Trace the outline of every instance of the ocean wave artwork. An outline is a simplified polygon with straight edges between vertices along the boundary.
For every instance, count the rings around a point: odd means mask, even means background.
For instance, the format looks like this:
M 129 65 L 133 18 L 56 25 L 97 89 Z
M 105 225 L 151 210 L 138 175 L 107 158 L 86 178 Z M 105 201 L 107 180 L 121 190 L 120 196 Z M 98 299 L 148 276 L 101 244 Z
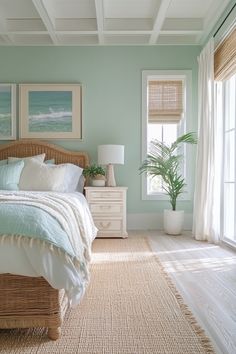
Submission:
M 28 119 L 29 125 L 29 132 L 72 132 L 72 91 L 29 91 L 29 104 L 28 111 L 29 115 Z
M 1 87 L 0 90 L 0 136 L 8 137 L 11 136 L 12 132 L 12 126 L 11 107 L 11 91 L 10 87 Z

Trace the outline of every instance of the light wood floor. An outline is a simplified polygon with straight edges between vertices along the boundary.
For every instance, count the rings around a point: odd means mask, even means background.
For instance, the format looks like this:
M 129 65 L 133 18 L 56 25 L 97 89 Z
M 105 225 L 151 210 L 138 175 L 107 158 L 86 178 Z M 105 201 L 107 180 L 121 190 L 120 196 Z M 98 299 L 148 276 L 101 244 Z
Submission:
M 147 234 L 152 249 L 156 252 L 165 268 L 171 276 L 177 288 L 187 304 L 188 304 L 199 323 L 211 339 L 215 348 L 217 353 L 224 354 L 236 354 L 236 252 L 232 249 L 194 240 L 190 234 L 178 236 L 169 236 L 164 234 L 159 231 L 148 231 Z M 131 231 L 128 235 L 132 235 Z

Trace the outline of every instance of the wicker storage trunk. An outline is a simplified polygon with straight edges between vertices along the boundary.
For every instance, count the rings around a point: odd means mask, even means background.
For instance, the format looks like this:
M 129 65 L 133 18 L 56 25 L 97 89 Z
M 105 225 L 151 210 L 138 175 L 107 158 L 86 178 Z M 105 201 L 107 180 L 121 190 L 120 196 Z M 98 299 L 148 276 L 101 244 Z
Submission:
M 57 339 L 60 334 L 60 329 L 67 306 L 67 299 L 63 290 L 57 290 L 51 287 L 45 279 L 41 277 L 30 277 L 8 274 L 0 274 L 0 328 L 17 328 L 40 327 L 48 327 L 48 336 L 52 339 Z

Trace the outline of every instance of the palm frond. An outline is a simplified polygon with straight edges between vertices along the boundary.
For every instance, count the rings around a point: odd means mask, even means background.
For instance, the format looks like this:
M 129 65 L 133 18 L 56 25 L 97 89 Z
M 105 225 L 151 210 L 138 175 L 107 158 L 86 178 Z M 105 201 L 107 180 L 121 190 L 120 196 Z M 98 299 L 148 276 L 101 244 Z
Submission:
M 175 142 L 173 143 L 172 144 L 170 149 L 173 151 L 182 143 L 195 144 L 197 144 L 197 138 L 196 133 L 192 132 L 189 132 L 177 138 Z
M 140 173 L 145 173 L 152 178 L 159 176 L 163 179 L 163 189 L 169 196 L 173 211 L 176 209 L 176 202 L 179 195 L 184 192 L 185 182 L 183 176 L 181 175 L 180 166 L 181 162 L 183 159 L 183 155 L 177 153 L 177 149 L 181 143 L 196 144 L 197 142 L 197 138 L 195 133 L 191 132 L 178 137 L 176 141 L 170 146 L 160 141 L 156 140 L 151 141 L 150 146 L 150 151 L 146 158 L 143 162 L 139 169 Z
M 164 158 L 167 158 L 170 154 L 170 147 L 169 147 L 162 142 L 161 142 L 157 140 L 152 140 L 150 143 L 150 153 L 156 156 L 160 156 Z

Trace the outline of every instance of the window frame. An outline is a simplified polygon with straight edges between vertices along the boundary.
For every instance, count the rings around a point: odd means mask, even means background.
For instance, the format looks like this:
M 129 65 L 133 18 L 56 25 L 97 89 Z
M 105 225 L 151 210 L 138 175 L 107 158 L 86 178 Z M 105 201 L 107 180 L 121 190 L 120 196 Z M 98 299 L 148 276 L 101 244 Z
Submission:
M 148 118 L 147 105 L 148 99 L 147 94 L 148 80 L 151 76 L 154 79 L 158 79 L 162 80 L 166 79 L 171 80 L 171 79 L 176 80 L 180 79 L 184 80 L 185 84 L 185 105 L 184 118 L 182 123 L 179 128 L 178 135 L 182 135 L 187 131 L 191 131 L 192 102 L 192 70 L 143 70 L 142 73 L 142 145 L 141 143 L 142 148 L 141 155 L 142 159 L 141 163 L 146 159 L 147 153 L 147 140 Z M 187 185 L 184 193 L 179 196 L 179 200 L 190 200 L 193 187 L 191 180 L 191 171 L 187 167 L 187 163 L 190 157 L 188 149 L 186 147 L 187 144 L 184 144 L 184 152 L 185 158 L 183 167 L 185 180 Z M 147 175 L 143 172 L 142 177 L 141 189 L 142 187 L 142 200 L 170 200 L 166 193 L 162 193 L 148 194 L 147 189 Z
M 234 128 L 226 129 L 226 121 L 227 120 L 223 119 L 222 124 L 222 143 L 223 141 L 222 148 L 223 149 L 222 156 L 223 160 L 222 164 L 221 183 L 221 207 L 220 212 L 221 216 L 220 217 L 221 221 L 220 234 L 221 241 L 228 245 L 233 246 L 231 247 L 236 248 L 236 234 L 235 236 L 236 228 L 236 217 L 235 219 L 236 211 L 236 153 L 234 160 L 235 165 L 234 168 L 234 181 L 225 181 L 224 170 L 225 172 L 226 165 L 225 152 L 226 136 L 230 131 L 234 131 L 234 142 L 236 145 L 236 116 L 234 123 L 235 123 Z M 225 189 L 224 191 L 225 184 L 234 184 L 234 238 L 233 240 L 225 235 L 225 217 L 226 211 L 224 207 L 225 199 Z M 227 107 L 226 101 L 228 100 L 227 91 L 227 82 L 230 78 L 221 82 L 222 108 L 222 113 L 225 118 Z M 235 105 L 235 112 L 236 110 L 236 99 L 234 103 Z M 236 83 L 236 73 L 234 79 Z

